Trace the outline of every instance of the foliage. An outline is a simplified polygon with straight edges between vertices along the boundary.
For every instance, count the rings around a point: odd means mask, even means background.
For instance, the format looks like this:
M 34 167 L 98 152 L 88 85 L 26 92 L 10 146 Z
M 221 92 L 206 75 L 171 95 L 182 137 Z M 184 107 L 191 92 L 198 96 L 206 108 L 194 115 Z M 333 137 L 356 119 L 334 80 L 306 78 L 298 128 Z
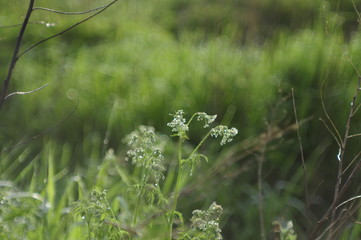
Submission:
M 257 163 L 266 135 L 272 140 L 266 143 L 262 177 L 265 231 L 272 229 L 272 221 L 280 217 L 292 220 L 299 239 L 306 238 L 309 221 L 305 215 L 302 169 L 295 135 L 290 136 L 294 129 L 293 110 L 287 97 L 291 87 L 295 89 L 297 108 L 300 120 L 313 116 L 314 118 L 302 125 L 300 131 L 304 146 L 310 192 L 314 193 L 311 208 L 315 218 L 321 217 L 325 207 L 332 202 L 339 147 L 332 142 L 332 137 L 317 119 L 324 114 L 319 92 L 322 86 L 325 106 L 337 129 L 344 126 L 351 94 L 354 90 L 361 50 L 357 11 L 360 1 L 228 1 L 223 2 L 210 0 L 192 1 L 180 0 L 130 1 L 124 0 L 104 15 L 30 52 L 15 69 L 13 90 L 27 91 L 49 83 L 47 88 L 35 94 L 13 98 L 3 108 L 0 121 L 0 143 L 1 149 L 0 174 L 1 180 L 9 180 L 12 187 L 2 187 L 1 227 L 0 238 L 17 239 L 81 239 L 85 236 L 92 237 L 104 231 L 114 236 L 138 234 L 155 238 L 159 232 L 170 232 L 170 217 L 174 216 L 174 225 L 180 226 L 183 219 L 192 219 L 192 209 L 205 209 L 215 200 L 225 209 L 220 226 L 225 239 L 252 239 L 259 235 L 259 193 L 256 184 Z M 225 149 L 211 140 L 207 146 L 202 145 L 192 154 L 204 137 L 204 129 L 188 126 L 185 112 L 195 112 L 200 110 L 219 115 L 217 124 L 225 126 L 231 123 L 240 130 L 236 137 L 233 130 L 217 128 L 209 136 L 217 135 L 223 144 L 233 137 L 236 143 Z M 26 36 L 24 48 L 78 21 L 78 16 L 63 16 L 37 12 Z M 152 126 L 160 132 L 167 133 L 168 113 L 175 109 L 185 109 L 182 113 L 176 111 L 177 121 L 169 123 L 174 135 L 183 139 L 181 161 L 177 162 L 178 145 L 148 128 L 159 140 L 155 146 L 145 144 L 126 146 L 130 139 L 123 141 L 125 135 L 133 130 L 143 139 L 141 124 Z M 3 80 L 18 28 L 0 28 L 1 61 L 0 74 Z M 23 1 L 2 2 L 0 10 L 0 25 L 10 25 L 19 22 L 24 14 Z M 47 6 L 69 11 L 85 9 L 92 1 L 39 1 L 39 6 Z M 356 209 L 353 213 L 354 220 L 342 226 L 341 239 L 358 239 L 360 235 L 360 214 Z M 100 190 L 107 189 L 106 196 L 117 222 L 106 208 L 96 208 L 89 195 L 93 186 L 99 186 Z M 91 211 L 105 211 L 100 215 L 91 216 L 89 223 L 79 215 L 73 218 L 69 206 L 79 199 L 80 206 Z M 166 208 L 174 203 L 175 184 L 178 172 L 183 172 L 179 200 L 174 211 Z M 346 158 L 359 151 L 359 141 L 355 138 L 349 141 Z M 208 126 L 214 115 L 198 114 L 193 117 Z M 139 215 L 134 226 L 134 212 L 139 198 Z M 353 124 L 352 133 L 361 132 L 360 125 Z M 139 154 L 143 151 L 149 160 L 142 163 Z M 146 230 L 141 225 L 149 218 L 152 222 Z M 110 224 L 90 227 L 99 220 Z M 353 195 L 359 186 L 353 186 L 347 194 Z M 353 118 L 356 124 L 361 118 L 356 114 Z M 148 174 L 146 178 L 142 178 L 143 170 Z M 24 231 L 23 237 L 14 235 Z M 162 154 L 151 154 L 159 149 Z
M 74 209 L 75 213 L 81 216 L 81 219 L 86 221 L 88 232 L 86 236 L 87 239 L 126 239 L 129 235 L 127 231 L 120 229 L 119 223 L 111 208 L 107 199 L 105 190 L 102 190 L 96 187 L 91 190 L 90 195 L 87 199 L 80 202 L 76 202 L 74 205 Z
M 272 230 L 270 235 L 270 239 L 289 240 L 296 240 L 297 238 L 297 234 L 295 234 L 292 221 L 286 221 L 288 222 L 282 221 L 274 221 L 272 224 Z
M 220 240 L 222 239 L 221 232 L 219 225 L 219 220 L 223 210 L 221 206 L 213 202 L 209 209 L 207 211 L 195 210 L 192 213 L 191 223 L 190 227 L 181 229 L 180 232 L 180 237 L 177 239 L 184 239 L 182 240 L 190 239 L 194 239 L 205 240 L 209 239 Z
M 42 224 L 43 218 L 45 217 L 49 207 L 46 202 L 40 194 L 23 192 L 17 191 L 11 182 L 1 181 L 0 198 L 0 202 L 1 206 L 0 211 L 0 235 L 1 239 L 23 239 L 24 236 L 28 235 L 32 235 L 36 236 Z M 23 235 L 18 233 L 26 233 Z
M 97 187 L 93 188 L 88 197 L 75 203 L 74 210 L 86 223 L 88 231 L 87 236 L 88 239 L 125 239 L 131 237 L 141 236 L 145 238 L 149 238 L 148 224 L 161 221 L 158 218 L 164 215 L 166 220 L 164 224 L 169 224 L 169 239 L 173 239 L 173 220 L 175 216 L 182 216 L 181 212 L 176 211 L 177 201 L 187 175 L 183 174 L 188 165 L 193 173 L 194 168 L 200 164 L 200 159 L 193 160 L 201 156 L 206 159 L 204 155 L 198 153 L 198 150 L 209 136 L 222 136 L 221 145 L 232 140 L 238 131 L 234 128 L 228 129 L 226 126 L 220 125 L 211 129 L 205 136 L 199 144 L 186 159 L 182 158 L 183 147 L 179 144 L 177 149 L 179 158 L 177 169 L 177 174 L 176 181 L 173 188 L 174 195 L 172 198 L 173 205 L 169 208 L 169 201 L 163 193 L 161 187 L 163 181 L 168 182 L 163 172 L 166 170 L 163 153 L 164 145 L 169 144 L 166 142 L 159 142 L 159 136 L 155 132 L 153 127 L 141 126 L 130 134 L 125 139 L 129 148 L 125 160 L 131 162 L 136 168 L 133 175 L 133 180 L 136 184 L 129 185 L 128 193 L 124 200 L 131 203 L 132 197 L 130 193 L 134 191 L 136 194 L 134 208 L 132 215 L 132 230 L 128 227 L 122 227 L 131 220 L 121 217 L 117 217 L 112 209 L 110 204 L 107 199 L 106 192 Z M 219 225 L 219 221 L 222 210 L 221 206 L 213 203 L 208 211 L 204 212 L 197 210 L 193 212 L 192 223 L 192 227 L 186 233 L 182 229 L 181 240 L 186 236 L 190 236 L 194 235 L 197 239 L 221 239 Z M 195 113 L 187 123 L 182 109 L 173 114 L 173 120 L 168 124 L 180 139 L 180 143 L 188 139 L 187 134 L 189 130 L 189 126 L 193 119 L 205 122 L 204 127 L 208 127 L 216 118 L 215 114 L 212 116 L 202 112 Z M 111 160 L 115 158 L 113 150 L 109 150 L 105 158 Z M 157 216 L 149 218 L 144 216 L 156 213 Z M 157 206 L 152 205 L 157 198 Z M 158 238 L 162 236 L 161 232 L 158 232 Z M 172 175 L 166 177 L 172 179 Z M 126 175 L 131 175 L 130 171 Z M 142 224 L 138 224 L 141 219 Z

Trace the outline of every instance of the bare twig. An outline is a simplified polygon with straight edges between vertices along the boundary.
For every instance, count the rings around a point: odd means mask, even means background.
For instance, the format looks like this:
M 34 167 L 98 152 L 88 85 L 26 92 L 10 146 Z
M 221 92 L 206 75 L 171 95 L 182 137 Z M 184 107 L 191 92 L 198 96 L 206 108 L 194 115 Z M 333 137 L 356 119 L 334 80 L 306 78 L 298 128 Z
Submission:
M 33 6 L 35 0 L 30 0 L 29 3 L 28 9 L 23 22 L 19 33 L 16 42 L 14 50 L 10 64 L 7 75 L 4 81 L 3 82 L 3 86 L 0 97 L 0 109 L 1 109 L 8 91 L 10 80 L 11 79 L 14 68 L 18 59 L 18 53 L 20 49 L 21 42 L 23 38 L 24 33 L 31 15 Z
M 353 114 L 354 116 L 360 108 L 361 107 L 361 103 L 360 103 L 355 110 Z
M 361 195 L 360 195 L 353 197 L 341 203 L 337 206 L 336 205 L 336 209 L 337 209 L 347 203 L 356 199 L 357 199 L 361 198 Z
M 337 180 L 335 185 L 334 198 L 332 203 L 321 219 L 319 220 L 312 233 L 310 238 L 315 238 L 315 236 L 318 232 L 322 224 L 328 219 L 331 213 L 331 221 L 329 229 L 329 238 L 332 239 L 334 231 L 333 227 L 335 223 L 336 219 L 337 204 L 351 183 L 357 172 L 361 166 L 361 160 L 358 161 L 356 165 L 353 169 L 345 183 L 341 188 L 342 181 L 342 177 L 344 172 L 343 167 L 344 161 L 345 151 L 349 137 L 350 137 L 349 132 L 352 118 L 354 114 L 356 101 L 358 94 L 360 90 L 361 77 L 359 77 L 356 90 L 352 100 L 349 114 L 346 125 L 345 130 L 343 141 L 341 141 L 341 147 L 338 156 L 339 163 L 338 166 Z
M 358 20 L 357 18 L 359 24 L 360 24 L 361 18 L 360 12 L 358 10 L 354 1 L 355 0 L 352 0 L 353 5 L 354 9 L 356 12 L 358 16 Z
M 349 115 L 346 126 L 345 132 L 344 139 L 341 146 L 341 150 L 339 160 L 338 172 L 337 177 L 336 186 L 335 184 L 334 200 L 335 204 L 337 203 L 339 196 L 339 189 L 341 185 L 342 181 L 343 166 L 344 158 L 345 151 L 349 135 L 349 131 L 351 123 L 351 119 L 352 119 L 355 107 L 357 97 L 360 90 L 360 86 L 361 78 L 359 78 L 358 81 L 356 90 L 352 100 Z M 335 222 L 336 212 L 336 207 L 334 207 L 332 211 L 331 223 Z M 332 234 L 332 229 L 330 231 Z
M 318 222 L 312 233 L 311 238 L 312 239 L 316 238 L 316 234 L 317 234 L 321 226 L 328 218 L 331 213 L 336 207 L 339 199 L 345 192 L 348 188 L 356 174 L 361 167 L 361 160 L 359 160 L 355 167 L 354 167 L 352 172 L 350 173 L 348 178 L 340 191 L 337 199 L 333 201 L 333 202 L 321 219 Z M 332 223 L 330 225 L 327 229 L 331 228 L 335 223 L 330 222 Z
M 319 119 L 324 125 L 329 132 L 335 140 L 337 144 L 339 147 L 340 150 L 341 148 L 341 144 L 338 140 L 336 136 L 332 131 L 327 124 L 324 119 L 320 118 Z
M 59 36 L 83 23 L 87 21 L 104 11 L 113 4 L 119 0 L 113 0 L 113 1 L 106 5 L 102 7 L 99 11 L 84 19 L 76 23 L 62 31 L 49 37 L 42 40 L 36 43 L 25 50 L 20 54 L 19 55 L 17 58 L 19 58 L 25 54 L 32 49 L 49 40 L 58 36 Z
M 339 215 L 337 218 L 335 227 L 333 233 L 332 232 L 332 237 L 338 240 L 342 229 L 344 228 L 345 224 L 351 220 L 352 222 L 353 216 L 357 210 L 358 211 L 360 209 L 360 205 L 359 203 L 357 204 L 353 201 L 354 202 L 350 201 L 347 207 L 345 207 L 341 210 Z
M 348 188 L 356 174 L 361 167 L 361 159 L 359 159 L 356 165 L 353 169 L 346 181 L 342 187 L 340 191 L 340 194 L 338 195 L 342 196 Z
M 337 222 L 334 223 L 330 225 L 316 238 L 314 239 L 319 240 L 321 240 L 323 237 L 327 232 L 328 231 L 333 227 L 333 225 L 337 224 L 335 223 Z M 313 239 L 315 238 L 311 238 L 309 239 Z
M 18 35 L 12 57 L 10 63 L 6 78 L 3 82 L 3 86 L 1 91 L 0 100 L 0 111 L 6 99 L 11 96 L 19 94 L 27 94 L 19 92 L 8 94 L 9 85 L 12 75 L 14 69 L 17 62 L 19 58 L 32 49 L 49 40 L 63 34 L 68 31 L 85 22 L 99 14 L 119 0 L 114 0 L 106 5 L 96 8 L 88 10 L 84 12 L 78 12 L 70 13 L 44 8 L 39 7 L 35 8 L 33 7 L 35 0 L 30 0 L 27 12 L 25 16 Z M 19 52 L 24 33 L 26 28 L 29 23 L 29 20 L 33 10 L 43 10 L 57 13 L 66 14 L 84 14 L 90 12 L 97 11 L 97 12 L 86 18 L 80 21 L 60 32 L 47 38 L 40 41 L 31 46 L 19 54 Z M 14 25 L 4 26 L 6 27 L 12 27 L 19 26 L 16 24 Z M 41 89 L 36 89 L 37 91 Z
M 297 111 L 294 94 L 294 90 L 292 87 L 292 98 L 294 114 L 296 123 L 296 127 L 299 145 L 301 157 L 301 161 L 304 175 L 304 184 L 305 190 L 304 188 L 305 193 L 306 209 L 306 215 L 308 219 L 309 221 L 310 219 L 310 213 L 309 209 L 310 205 L 309 198 L 308 183 L 307 174 L 307 170 L 304 157 L 303 147 L 299 129 L 298 117 L 297 116 Z M 308 226 L 307 228 L 307 232 L 309 232 Z
M 359 71 L 350 57 L 347 57 L 348 62 L 349 62 L 354 69 L 358 76 L 361 76 L 361 75 Z M 356 114 L 359 109 L 361 105 L 361 102 L 353 112 L 352 117 Z M 355 8 L 355 4 L 354 6 L 356 11 L 358 15 L 360 17 L 359 12 L 358 13 L 356 6 Z M 360 19 L 359 17 L 358 21 L 360 20 Z M 358 90 L 360 90 L 359 88 Z
M 342 174 L 346 174 L 345 173 L 353 164 L 359 157 L 361 153 L 361 152 L 360 150 L 357 154 L 349 164 L 344 170 Z
M 4 100 L 5 100 L 14 95 L 21 95 L 30 94 L 38 91 L 48 86 L 48 84 L 45 84 L 45 85 L 34 90 L 26 92 L 14 92 L 7 95 Z
M 338 138 L 335 137 L 336 140 L 339 145 L 343 144 L 342 143 L 342 139 L 341 136 L 339 132 L 329 115 L 326 109 L 325 104 L 323 98 L 323 88 L 325 81 L 325 79 L 324 79 L 321 85 L 320 93 L 322 108 L 323 106 L 323 110 L 327 118 L 331 124 L 334 130 L 335 131 Z M 328 128 L 330 132 L 332 132 L 329 127 L 326 128 Z M 327 125 L 325 121 L 324 123 L 326 125 Z M 332 135 L 334 135 L 333 133 Z
M 356 134 L 350 135 L 347 137 L 350 138 L 361 136 L 361 133 Z
M 321 240 L 326 233 L 329 232 L 329 236 L 327 239 L 337 238 L 337 234 L 339 231 L 352 216 L 355 212 L 359 209 L 360 205 L 353 206 L 355 205 L 351 204 L 352 205 L 347 208 L 342 210 L 340 215 L 333 224 L 331 224 L 315 239 L 317 240 Z M 329 231 L 333 230 L 332 231 L 332 232 Z
M 33 8 L 34 12 L 36 10 L 41 10 L 50 12 L 55 13 L 67 15 L 79 15 L 88 13 L 102 9 L 106 8 L 107 6 L 108 8 L 108 3 L 107 5 L 95 8 L 80 12 L 67 12 L 56 10 L 51 9 L 42 7 L 35 7 Z

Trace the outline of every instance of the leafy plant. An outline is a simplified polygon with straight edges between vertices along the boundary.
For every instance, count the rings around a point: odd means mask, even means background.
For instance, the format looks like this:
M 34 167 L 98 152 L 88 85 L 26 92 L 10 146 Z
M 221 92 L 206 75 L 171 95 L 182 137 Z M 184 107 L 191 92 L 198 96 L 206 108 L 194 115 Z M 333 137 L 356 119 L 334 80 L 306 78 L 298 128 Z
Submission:
M 182 149 L 182 145 L 184 141 L 188 140 L 187 132 L 189 131 L 189 126 L 196 117 L 196 121 L 204 121 L 204 128 L 207 128 L 216 119 L 216 115 L 209 115 L 203 112 L 198 112 L 192 115 L 188 121 L 185 119 L 183 110 L 178 110 L 173 116 L 173 120 L 169 123 L 167 125 L 172 128 L 172 132 L 175 132 L 174 136 L 178 137 L 178 144 L 177 155 L 178 161 L 176 182 L 174 188 L 173 205 L 172 210 L 170 214 L 169 221 L 169 239 L 171 240 L 173 235 L 173 220 L 175 213 L 176 215 L 177 202 L 182 185 L 183 178 L 187 175 L 184 175 L 186 168 L 190 168 L 190 175 L 194 174 L 193 173 L 193 169 L 200 163 L 201 159 L 207 160 L 206 156 L 198 153 L 199 148 L 201 147 L 209 136 L 216 137 L 223 137 L 220 144 L 222 145 L 228 142 L 232 141 L 233 137 L 238 134 L 238 130 L 234 128 L 229 129 L 228 127 L 221 125 L 215 127 L 208 131 L 208 132 L 189 155 L 185 159 L 183 156 Z
M 223 211 L 222 207 L 213 202 L 209 209 L 205 211 L 199 210 L 194 210 L 192 214 L 191 223 L 190 227 L 183 227 L 179 228 L 180 232 L 178 240 L 188 240 L 192 239 L 203 240 L 210 240 L 208 239 L 216 240 L 222 240 L 221 231 L 219 224 L 220 217 Z
M 81 216 L 81 219 L 86 221 L 87 229 L 88 229 L 86 237 L 88 239 L 125 239 L 130 236 L 129 232 L 125 230 L 121 229 L 120 225 L 110 206 L 106 196 L 106 191 L 101 189 L 98 187 L 94 187 L 91 191 L 87 199 L 75 203 L 74 206 L 75 213 Z
M 187 157 L 183 158 L 183 144 L 188 138 L 189 126 L 195 120 L 204 122 L 203 127 L 208 128 L 216 120 L 216 115 L 211 115 L 201 112 L 194 113 L 190 119 L 186 120 L 184 111 L 180 110 L 173 115 L 173 119 L 168 125 L 178 138 L 178 144 L 175 149 L 178 160 L 176 167 L 176 173 L 175 182 L 173 186 L 172 195 L 165 195 L 162 190 L 163 182 L 174 176 L 165 175 L 166 168 L 175 165 L 164 158 L 163 151 L 166 145 L 171 143 L 162 141 L 160 135 L 156 133 L 154 127 L 141 126 L 124 138 L 129 148 L 126 154 L 125 160 L 132 163 L 134 168 L 132 176 L 134 184 L 129 184 L 126 197 L 126 202 L 133 203 L 134 207 L 131 221 L 123 218 L 120 223 L 120 217 L 115 214 L 107 199 L 105 191 L 99 188 L 94 188 L 85 200 L 78 201 L 75 205 L 75 211 L 86 223 L 88 231 L 87 239 L 102 239 L 108 237 L 112 239 L 122 239 L 148 236 L 152 223 L 167 225 L 169 239 L 177 238 L 186 239 L 193 235 L 192 239 L 221 239 L 221 231 L 219 227 L 219 221 L 222 210 L 221 206 L 213 203 L 207 211 L 195 210 L 191 219 L 192 225 L 188 228 L 184 228 L 183 214 L 177 211 L 177 202 L 183 186 L 202 160 L 208 161 L 207 157 L 200 153 L 200 148 L 209 137 L 221 137 L 221 145 L 230 142 L 239 131 L 234 128 L 228 128 L 222 124 L 210 129 L 196 147 L 191 151 Z M 174 218 L 180 219 L 179 236 L 173 232 Z M 108 151 L 106 158 L 114 161 L 115 157 L 112 151 Z M 131 227 L 124 227 L 128 222 L 132 222 Z M 135 202 L 131 193 L 136 193 Z M 119 207 L 116 211 L 123 211 Z M 158 219 L 163 216 L 163 220 Z
M 131 160 L 132 164 L 141 169 L 140 183 L 131 186 L 138 194 L 133 220 L 133 226 L 137 223 L 141 199 L 145 196 L 149 201 L 150 204 L 153 204 L 155 198 L 157 198 L 159 204 L 168 202 L 163 196 L 158 182 L 165 179 L 163 173 L 165 169 L 164 164 L 164 158 L 162 154 L 162 146 L 157 143 L 156 135 L 153 127 L 140 126 L 139 129 L 133 132 L 125 138 L 130 148 L 127 152 L 126 161 Z

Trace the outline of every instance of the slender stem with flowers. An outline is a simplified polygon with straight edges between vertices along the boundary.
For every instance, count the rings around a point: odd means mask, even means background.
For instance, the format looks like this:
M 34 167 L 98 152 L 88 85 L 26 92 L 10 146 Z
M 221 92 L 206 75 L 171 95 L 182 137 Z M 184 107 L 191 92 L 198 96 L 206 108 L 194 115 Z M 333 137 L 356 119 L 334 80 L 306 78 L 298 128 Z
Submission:
M 180 184 L 182 177 L 183 170 L 181 166 L 182 162 L 182 142 L 183 142 L 182 138 L 179 138 L 178 143 L 178 170 L 175 187 L 174 196 L 174 200 L 172 210 L 170 217 L 169 226 L 169 238 L 170 240 L 172 239 L 173 227 L 173 220 L 177 205 L 177 201 L 179 194 L 180 188 Z
M 177 202 L 181 188 L 181 180 L 183 179 L 183 175 L 185 167 L 187 166 L 191 168 L 191 176 L 193 170 L 195 166 L 199 164 L 202 158 L 207 161 L 207 157 L 201 154 L 197 153 L 199 149 L 203 144 L 209 136 L 215 137 L 222 136 L 221 146 L 228 142 L 232 141 L 232 139 L 238 132 L 238 130 L 234 128 L 229 129 L 228 127 L 221 125 L 211 129 L 203 138 L 196 147 L 191 153 L 188 158 L 184 159 L 182 157 L 182 145 L 184 141 L 188 139 L 187 134 L 190 124 L 195 117 L 197 121 L 204 121 L 204 128 L 207 128 L 216 119 L 216 115 L 209 115 L 202 112 L 198 112 L 193 115 L 187 123 L 186 120 L 183 116 L 184 114 L 183 110 L 179 110 L 173 115 L 173 119 L 170 123 L 166 124 L 173 129 L 171 130 L 176 133 L 172 136 L 179 136 L 178 145 L 178 153 L 177 176 L 174 191 L 173 205 L 169 219 L 169 240 L 172 240 L 173 232 L 173 221 L 177 206 Z
M 127 136 L 126 140 L 131 149 L 127 152 L 127 156 L 126 160 L 131 160 L 134 165 L 141 168 L 141 179 L 139 184 L 133 185 L 133 188 L 138 192 L 133 218 L 133 226 L 137 223 L 141 201 L 144 197 L 145 193 L 155 195 L 159 200 L 163 198 L 159 193 L 161 193 L 159 186 L 159 181 L 165 177 L 162 172 L 166 169 L 163 165 L 163 160 L 164 158 L 161 152 L 161 146 L 157 144 L 157 140 L 156 135 L 152 127 L 140 126 L 139 129 Z M 148 189 L 154 189 L 155 187 L 156 191 L 145 191 Z

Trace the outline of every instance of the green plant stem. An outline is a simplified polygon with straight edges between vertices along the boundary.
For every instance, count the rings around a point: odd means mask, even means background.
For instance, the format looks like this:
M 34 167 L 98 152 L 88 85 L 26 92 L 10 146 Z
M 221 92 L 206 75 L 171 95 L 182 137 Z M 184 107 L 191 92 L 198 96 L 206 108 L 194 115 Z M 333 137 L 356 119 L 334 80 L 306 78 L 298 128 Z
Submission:
M 176 210 L 178 197 L 179 197 L 180 185 L 181 180 L 183 175 L 182 162 L 182 144 L 183 140 L 180 136 L 178 144 L 178 172 L 175 186 L 174 197 L 174 201 L 172 210 L 169 223 L 169 240 L 172 240 L 173 227 L 173 223 L 174 215 Z M 200 142 L 192 152 L 190 155 L 191 156 L 196 153 L 201 146 L 210 135 L 209 131 L 207 134 Z M 192 120 L 195 115 L 193 115 L 191 119 Z
M 110 212 L 112 217 L 117 224 L 117 228 L 116 226 L 118 232 L 120 235 L 121 237 L 122 233 L 119 226 L 120 226 L 120 225 L 117 218 L 116 217 L 110 205 L 108 200 L 107 199 L 106 197 L 105 200 L 105 201 L 107 205 L 108 210 L 109 208 L 109 212 Z
M 191 156 L 196 153 L 201 146 L 210 135 L 210 131 L 206 134 L 205 138 L 204 136 L 203 138 L 200 142 L 192 152 L 190 155 Z
M 174 197 L 174 201 L 172 211 L 170 216 L 169 227 L 169 240 L 172 240 L 173 228 L 173 222 L 174 216 L 176 209 L 177 205 L 177 201 L 179 194 L 181 178 L 182 178 L 182 166 L 181 168 L 182 160 L 182 143 L 183 141 L 181 137 L 180 136 L 178 143 L 178 172 L 175 186 Z
M 193 120 L 195 116 L 199 114 L 199 112 L 196 113 L 195 112 L 187 123 L 186 125 L 189 126 L 192 121 Z
M 150 155 L 146 161 L 146 165 L 144 166 L 143 166 L 141 175 L 142 179 L 141 184 L 141 189 L 139 193 L 138 197 L 134 214 L 133 219 L 133 225 L 135 225 L 137 221 L 137 216 L 138 218 L 140 204 L 141 198 L 144 193 L 144 192 L 146 185 L 148 173 L 147 174 L 146 170 L 149 165 L 149 163 L 151 159 Z
M 141 184 L 142 186 L 139 193 L 136 205 L 135 206 L 134 214 L 133 219 L 133 224 L 134 226 L 137 222 L 138 215 L 139 211 L 140 201 L 144 192 L 145 188 L 145 186 L 147 183 L 147 178 L 148 174 L 146 171 L 148 166 L 151 159 L 151 157 L 150 155 L 146 161 L 146 163 L 144 167 L 143 165 L 142 172 L 142 176 L 141 174 L 142 179 Z
M 141 191 L 138 196 L 138 197 L 135 210 L 133 218 L 133 227 L 136 223 L 139 210 L 140 201 L 141 197 Z
M 88 234 L 87 239 L 90 240 L 91 240 L 91 227 L 90 226 L 91 216 L 88 221 L 87 219 L 87 232 Z
M 142 175 L 141 188 L 141 189 L 138 196 L 137 200 L 134 214 L 133 219 L 133 226 L 135 226 L 139 212 L 140 201 L 143 194 L 143 192 L 145 188 L 145 183 L 146 181 L 144 176 L 145 174 L 145 167 L 143 167 L 141 177 Z

